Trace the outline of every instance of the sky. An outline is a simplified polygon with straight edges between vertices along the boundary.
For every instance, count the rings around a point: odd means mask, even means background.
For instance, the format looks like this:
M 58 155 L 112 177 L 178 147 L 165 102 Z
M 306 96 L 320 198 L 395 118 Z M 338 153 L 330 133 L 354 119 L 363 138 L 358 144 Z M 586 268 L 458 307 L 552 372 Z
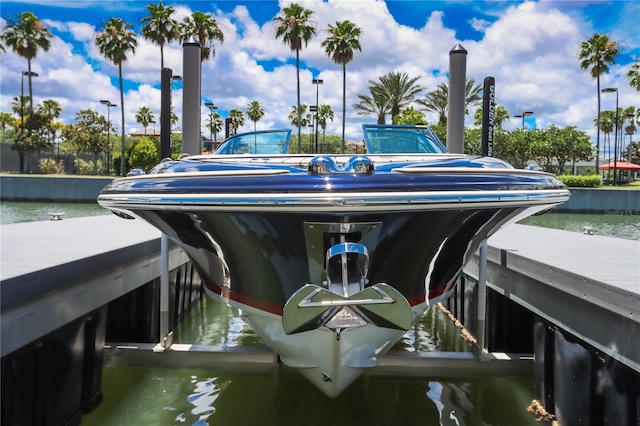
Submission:
M 361 48 L 347 66 L 346 139 L 361 140 L 361 124 L 375 122 L 376 117 L 359 115 L 351 106 L 358 101 L 357 94 L 369 94 L 368 85 L 390 71 L 406 73 L 426 89 L 422 96 L 448 80 L 449 52 L 459 43 L 467 52 L 466 75 L 481 85 L 485 77 L 495 77 L 497 103 L 507 108 L 512 116 L 531 110 L 534 114 L 525 120 L 525 127 L 574 126 L 587 132 L 595 142 L 594 120 L 597 114 L 597 81 L 579 67 L 578 54 L 580 44 L 597 32 L 619 42 L 622 52 L 608 73 L 601 77 L 601 88 L 617 87 L 619 106 L 640 108 L 640 94 L 629 86 L 626 73 L 640 55 L 640 0 L 447 1 L 364 0 L 298 1 L 312 11 L 317 35 L 300 52 L 301 103 L 314 106 L 316 102 L 332 106 L 336 118 L 327 125 L 327 133 L 340 135 L 342 122 L 342 69 L 325 54 L 320 44 L 327 36 L 327 26 L 348 19 L 362 29 Z M 212 13 L 224 35 L 224 43 L 215 43 L 215 58 L 203 62 L 201 123 L 204 136 L 210 136 L 205 124 L 209 109 L 203 104 L 213 102 L 224 119 L 233 107 L 245 111 L 250 101 L 258 100 L 266 112 L 257 125 L 257 129 L 291 127 L 287 117 L 296 103 L 296 79 L 295 52 L 274 36 L 274 19 L 291 1 L 165 0 L 164 4 L 174 7 L 178 21 L 195 11 Z M 148 15 L 145 5 L 156 1 L 40 0 L 24 1 L 0 0 L 0 28 L 4 30 L 8 18 L 27 10 L 39 17 L 54 36 L 49 52 L 40 51 L 32 63 L 34 104 L 52 98 L 62 106 L 61 122 L 74 123 L 77 111 L 89 108 L 107 116 L 107 107 L 99 102 L 104 99 L 119 105 L 118 68 L 101 56 L 95 45 L 95 36 L 112 16 L 131 23 L 140 35 L 140 20 Z M 125 96 L 125 132 L 143 129 L 134 117 L 140 107 L 149 107 L 160 122 L 160 48 L 139 35 L 137 49 L 123 65 Z M 0 110 L 10 112 L 11 100 L 21 93 L 21 72 L 27 69 L 27 61 L 8 49 L 0 58 Z M 183 73 L 183 48 L 179 42 L 165 46 L 165 64 L 176 76 Z M 182 85 L 178 82 L 172 97 L 176 113 L 182 118 Z M 602 109 L 615 110 L 616 93 L 603 93 Z M 109 114 L 114 126 L 120 131 L 120 105 Z M 511 118 L 502 126 L 509 130 L 523 126 L 521 118 Z M 240 131 L 253 131 L 253 123 L 247 119 Z M 425 113 L 428 122 L 437 122 L 436 114 Z M 474 108 L 466 118 L 465 125 L 472 125 Z M 314 77 L 324 81 L 319 87 L 312 84 Z M 23 91 L 28 95 L 26 78 Z

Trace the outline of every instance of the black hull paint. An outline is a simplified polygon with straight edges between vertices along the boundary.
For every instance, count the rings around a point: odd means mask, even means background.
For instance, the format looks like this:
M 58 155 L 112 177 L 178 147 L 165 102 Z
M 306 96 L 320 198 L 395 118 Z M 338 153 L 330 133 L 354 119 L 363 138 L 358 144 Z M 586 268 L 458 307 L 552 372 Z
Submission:
M 502 208 L 360 213 L 344 214 L 252 212 L 189 211 L 137 210 L 136 214 L 157 227 L 182 246 L 194 262 L 203 280 L 211 291 L 238 302 L 279 315 L 285 303 L 299 288 L 308 283 L 323 284 L 318 282 L 311 282 L 304 228 L 304 224 L 310 222 L 341 223 L 381 222 L 382 226 L 376 244 L 368 248 L 370 257 L 369 284 L 387 283 L 402 293 L 412 307 L 445 294 L 451 289 L 463 266 L 483 241 L 524 208 Z

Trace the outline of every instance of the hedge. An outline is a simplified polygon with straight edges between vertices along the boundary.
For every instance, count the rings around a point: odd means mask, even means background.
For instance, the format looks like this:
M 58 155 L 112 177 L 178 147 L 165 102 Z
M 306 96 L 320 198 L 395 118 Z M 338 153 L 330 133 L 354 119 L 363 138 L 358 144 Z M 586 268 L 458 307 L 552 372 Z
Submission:
M 563 183 L 569 187 L 599 187 L 602 183 L 601 177 L 598 175 L 560 175 L 556 177 L 558 177 Z

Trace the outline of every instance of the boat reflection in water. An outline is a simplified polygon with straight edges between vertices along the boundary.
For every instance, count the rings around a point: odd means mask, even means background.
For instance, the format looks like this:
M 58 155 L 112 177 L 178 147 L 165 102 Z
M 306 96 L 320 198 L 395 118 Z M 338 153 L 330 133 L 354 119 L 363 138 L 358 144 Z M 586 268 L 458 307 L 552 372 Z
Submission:
M 103 190 L 97 202 L 124 218 L 138 217 L 152 224 L 182 246 L 196 266 L 209 295 L 226 303 L 277 353 L 284 364 L 296 368 L 327 395 L 336 397 L 367 368 L 375 366 L 382 355 L 434 304 L 449 296 L 465 263 L 488 237 L 506 224 L 546 210 L 569 199 L 569 191 L 555 176 L 537 171 L 519 170 L 498 159 L 449 153 L 427 127 L 410 126 L 365 125 L 364 134 L 368 155 L 287 155 L 290 130 L 262 131 L 234 136 L 225 142 L 216 154 L 160 163 L 150 174 L 117 179 Z

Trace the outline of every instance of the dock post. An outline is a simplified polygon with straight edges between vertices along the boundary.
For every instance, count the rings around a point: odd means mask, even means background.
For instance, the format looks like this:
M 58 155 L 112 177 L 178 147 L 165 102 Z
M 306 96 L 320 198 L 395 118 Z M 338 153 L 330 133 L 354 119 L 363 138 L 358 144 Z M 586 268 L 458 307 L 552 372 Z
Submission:
M 162 348 L 166 349 L 170 347 L 172 343 L 173 333 L 169 333 L 169 291 L 168 238 L 166 234 L 162 233 L 161 235 L 160 272 L 160 341 Z
M 486 346 L 485 328 L 486 318 L 486 309 L 487 289 L 486 285 L 487 277 L 487 269 L 488 247 L 486 241 L 479 247 L 479 267 L 477 287 L 477 313 L 476 317 L 477 337 L 477 344 L 480 356 L 483 352 L 483 350 Z

